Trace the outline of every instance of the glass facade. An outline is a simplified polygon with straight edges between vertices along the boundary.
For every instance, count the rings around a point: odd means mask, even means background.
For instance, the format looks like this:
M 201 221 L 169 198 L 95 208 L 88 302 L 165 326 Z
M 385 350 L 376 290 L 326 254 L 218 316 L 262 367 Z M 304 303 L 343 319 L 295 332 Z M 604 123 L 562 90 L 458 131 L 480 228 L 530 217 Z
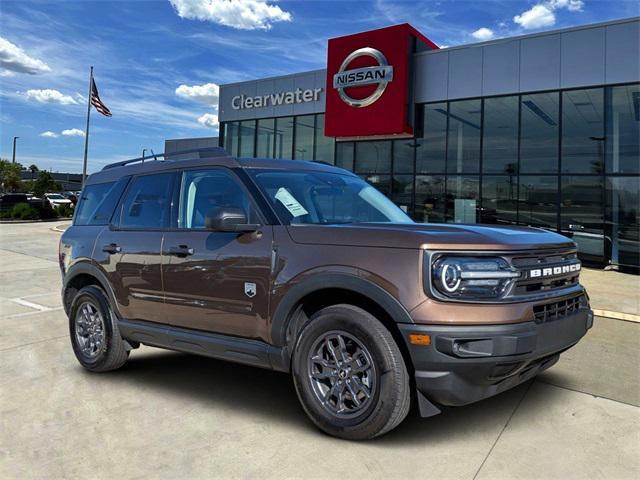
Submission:
M 612 263 L 638 267 L 640 260 L 640 84 L 545 92 L 425 104 L 417 107 L 417 137 L 410 139 L 337 142 L 323 135 L 324 114 L 225 123 L 221 143 L 231 153 L 252 156 L 322 160 L 354 172 L 380 189 L 418 222 L 482 223 L 528 225 L 550 229 L 571 237 L 577 243 L 582 260 L 599 264 Z

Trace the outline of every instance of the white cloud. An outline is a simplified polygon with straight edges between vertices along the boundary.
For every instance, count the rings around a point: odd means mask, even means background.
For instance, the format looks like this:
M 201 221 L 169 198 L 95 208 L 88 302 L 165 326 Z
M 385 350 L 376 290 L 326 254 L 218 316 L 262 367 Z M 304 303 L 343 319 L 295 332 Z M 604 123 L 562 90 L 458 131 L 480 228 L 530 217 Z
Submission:
M 494 33 L 491 29 L 484 27 L 482 27 L 472 33 L 471 35 L 475 38 L 481 41 L 484 41 L 489 40 L 494 37 Z
M 525 29 L 533 29 L 555 25 L 556 20 L 555 10 L 566 9 L 572 12 L 582 11 L 584 4 L 582 0 L 548 0 L 548 1 L 536 4 L 528 10 L 519 15 L 513 16 L 513 21 Z
M 583 0 L 548 0 L 548 5 L 555 9 L 565 8 L 571 11 L 582 11 L 584 4 Z
M 40 60 L 27 55 L 21 48 L 0 36 L 0 67 L 5 70 L 19 73 L 34 74 L 38 74 L 50 71 L 51 69 L 47 64 Z
M 55 103 L 65 105 L 75 104 L 79 103 L 72 97 L 64 94 L 57 90 L 51 89 L 33 89 L 26 91 L 25 96 L 26 94 L 27 99 L 36 101 L 40 103 Z
M 198 123 L 205 127 L 214 128 L 218 128 L 219 125 L 218 116 L 214 114 L 208 113 L 204 114 L 198 118 Z
M 291 14 L 276 5 L 270 4 L 265 0 L 169 0 L 181 18 L 209 21 L 234 28 L 246 30 L 263 29 L 267 30 L 271 28 L 273 23 L 283 21 L 291 21 Z
M 175 91 L 176 95 L 180 97 L 185 98 L 208 105 L 217 107 L 219 96 L 219 85 L 212 83 L 208 83 L 206 84 L 189 86 L 185 84 L 180 85 Z
M 67 129 L 62 131 L 61 134 L 64 136 L 73 136 L 84 137 L 85 133 L 83 132 L 85 131 L 75 128 L 71 129 Z
M 56 138 L 60 136 L 56 133 L 51 131 L 45 131 L 40 134 L 41 137 L 52 138 Z

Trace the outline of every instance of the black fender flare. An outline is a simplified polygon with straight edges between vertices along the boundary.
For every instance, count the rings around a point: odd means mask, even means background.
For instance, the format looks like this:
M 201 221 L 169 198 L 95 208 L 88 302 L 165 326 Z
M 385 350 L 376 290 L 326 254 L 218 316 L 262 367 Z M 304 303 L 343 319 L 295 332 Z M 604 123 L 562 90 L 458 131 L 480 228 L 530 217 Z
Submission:
M 121 318 L 117 305 L 112 287 L 105 273 L 92 262 L 90 261 L 81 261 L 71 266 L 67 271 L 64 277 L 62 288 L 63 301 L 63 305 L 66 311 L 66 304 L 64 301 L 64 294 L 66 291 L 70 282 L 79 275 L 86 274 L 96 278 L 100 285 L 107 295 L 113 311 L 116 315 L 117 318 Z
M 399 301 L 386 290 L 374 283 L 359 276 L 345 273 L 319 273 L 299 283 L 290 289 L 280 302 L 274 312 L 271 333 L 272 344 L 277 347 L 287 347 L 287 334 L 292 317 L 300 302 L 304 297 L 313 292 L 329 288 L 336 288 L 355 292 L 368 298 L 377 304 L 397 323 L 414 323 L 409 313 Z

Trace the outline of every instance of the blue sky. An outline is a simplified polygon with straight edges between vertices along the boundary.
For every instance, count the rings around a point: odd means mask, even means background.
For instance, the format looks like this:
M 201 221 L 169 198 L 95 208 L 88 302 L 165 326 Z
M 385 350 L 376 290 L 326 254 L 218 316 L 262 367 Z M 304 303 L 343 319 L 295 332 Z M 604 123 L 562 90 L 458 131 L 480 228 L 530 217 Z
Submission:
M 107 163 L 138 155 L 144 147 L 161 153 L 164 139 L 217 135 L 217 85 L 325 67 L 327 38 L 408 21 L 440 46 L 451 46 L 515 35 L 635 16 L 640 13 L 638 1 L 548 0 L 535 1 L 499 0 L 402 2 L 398 1 L 284 1 L 250 0 L 231 2 L 226 0 L 48 1 L 1 0 L 0 7 L 0 157 L 10 158 L 12 137 L 18 136 L 17 160 L 26 165 L 33 164 L 55 171 L 79 172 L 81 168 L 89 65 L 95 65 L 95 76 L 102 100 L 114 114 L 108 119 L 93 111 L 90 130 L 89 171 L 94 171 Z

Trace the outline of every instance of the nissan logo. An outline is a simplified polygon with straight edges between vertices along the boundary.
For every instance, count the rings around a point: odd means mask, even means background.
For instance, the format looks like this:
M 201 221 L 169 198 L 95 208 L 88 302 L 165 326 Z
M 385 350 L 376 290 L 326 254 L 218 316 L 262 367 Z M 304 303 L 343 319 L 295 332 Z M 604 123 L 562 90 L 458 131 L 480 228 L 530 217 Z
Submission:
M 393 81 L 393 66 L 389 65 L 384 55 L 378 50 L 368 47 L 364 47 L 356 50 L 347 56 L 341 65 L 338 71 L 333 78 L 333 87 L 337 90 L 340 97 L 346 104 L 357 108 L 366 107 L 372 104 L 380 98 L 386 89 L 388 82 Z M 349 96 L 345 90 L 350 87 L 369 85 L 377 84 L 377 87 L 373 93 L 364 99 L 355 99 Z M 346 69 L 353 60 L 364 56 L 371 57 L 377 62 L 377 66 L 366 67 L 349 70 Z

